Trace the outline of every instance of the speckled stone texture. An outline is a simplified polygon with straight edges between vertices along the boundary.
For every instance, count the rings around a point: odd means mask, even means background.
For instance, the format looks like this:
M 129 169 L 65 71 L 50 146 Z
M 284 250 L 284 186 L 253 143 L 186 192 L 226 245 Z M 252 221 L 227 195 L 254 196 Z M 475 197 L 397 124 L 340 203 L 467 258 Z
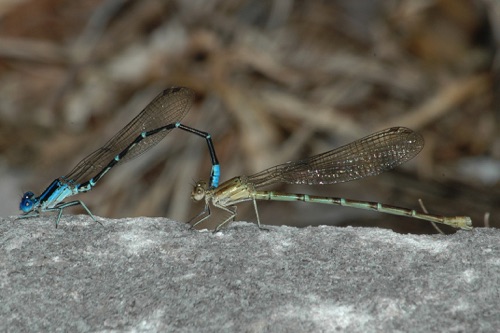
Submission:
M 310 227 L 302 229 L 287 227 L 270 227 L 268 232 L 247 223 L 234 223 L 220 233 L 192 231 L 186 225 L 163 218 L 99 219 L 103 225 L 96 224 L 87 216 L 64 215 L 59 228 L 54 228 L 54 216 L 48 215 L 40 218 L 17 220 L 13 217 L 0 219 L 0 331 L 96 332 L 330 332 L 338 330 L 353 332 L 432 332 L 494 332 L 500 327 L 500 232 L 495 229 L 476 229 L 472 232 L 460 231 L 452 235 L 401 235 L 390 230 L 371 228 Z

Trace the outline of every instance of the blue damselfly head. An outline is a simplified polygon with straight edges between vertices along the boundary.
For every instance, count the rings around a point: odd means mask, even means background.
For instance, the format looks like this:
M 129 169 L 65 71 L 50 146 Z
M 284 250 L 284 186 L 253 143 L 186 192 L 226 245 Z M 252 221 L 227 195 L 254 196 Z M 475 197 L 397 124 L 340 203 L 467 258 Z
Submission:
M 26 213 L 31 212 L 34 208 L 36 201 L 34 193 L 30 191 L 23 193 L 23 195 L 19 206 L 20 210 Z

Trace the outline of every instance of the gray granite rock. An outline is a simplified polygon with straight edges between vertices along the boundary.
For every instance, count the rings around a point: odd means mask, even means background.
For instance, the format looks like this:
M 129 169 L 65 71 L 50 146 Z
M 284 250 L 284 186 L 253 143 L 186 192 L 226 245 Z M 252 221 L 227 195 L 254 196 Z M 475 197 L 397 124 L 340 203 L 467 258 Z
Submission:
M 261 231 L 254 224 L 234 223 L 221 233 L 190 231 L 186 225 L 163 218 L 99 219 L 103 225 L 98 225 L 87 216 L 64 215 L 59 228 L 54 228 L 54 215 L 16 221 L 14 217 L 0 219 L 0 331 L 91 332 L 327 332 L 338 331 L 361 332 L 495 332 L 500 328 L 500 232 L 495 229 L 476 229 L 472 232 L 460 231 L 452 235 L 401 235 L 390 230 L 371 228 L 310 227 L 302 229 L 287 227 L 269 227 L 270 231 Z

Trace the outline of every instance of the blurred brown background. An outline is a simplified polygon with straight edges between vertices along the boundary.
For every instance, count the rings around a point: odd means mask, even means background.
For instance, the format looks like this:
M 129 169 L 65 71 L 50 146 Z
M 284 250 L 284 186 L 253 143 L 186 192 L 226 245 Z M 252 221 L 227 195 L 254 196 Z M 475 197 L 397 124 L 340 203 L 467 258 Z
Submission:
M 323 152 L 381 129 L 397 125 L 411 128 L 423 134 L 427 144 L 418 157 L 391 173 L 351 183 L 326 186 L 300 186 L 276 188 L 304 193 L 362 199 L 419 209 L 418 198 L 422 199 L 430 213 L 472 216 L 475 226 L 499 226 L 500 183 L 499 84 L 500 2 L 493 0 L 366 1 L 274 0 L 270 1 L 122 0 L 13 0 L 0 2 L 0 144 L 1 215 L 16 215 L 21 194 L 28 189 L 40 194 L 52 180 L 69 172 L 79 160 L 101 146 L 129 121 L 161 90 L 173 85 L 188 86 L 197 92 L 197 100 L 182 123 L 211 133 L 222 168 L 222 182 L 236 175 L 253 173 L 273 165 Z M 184 221 L 202 209 L 190 201 L 191 186 L 197 179 L 209 177 L 210 165 L 205 140 L 175 129 L 154 149 L 131 162 L 113 169 L 91 192 L 77 196 L 97 215 L 109 217 L 164 216 Z M 258 204 L 264 224 L 314 224 L 387 226 L 402 232 L 432 232 L 428 223 L 378 213 L 325 205 L 264 202 Z M 238 206 L 238 219 L 255 221 L 251 203 Z

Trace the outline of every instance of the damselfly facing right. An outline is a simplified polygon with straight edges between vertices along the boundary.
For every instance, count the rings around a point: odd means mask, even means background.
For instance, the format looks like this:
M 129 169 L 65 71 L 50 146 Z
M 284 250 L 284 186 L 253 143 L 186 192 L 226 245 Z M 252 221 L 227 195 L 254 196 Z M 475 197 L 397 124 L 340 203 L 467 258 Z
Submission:
M 377 132 L 366 137 L 327 152 L 298 161 L 286 163 L 272 167 L 253 175 L 235 177 L 223 183 L 217 188 L 210 187 L 209 182 L 205 181 L 200 181 L 195 184 L 191 197 L 195 201 L 205 200 L 205 209 L 191 220 L 193 228 L 208 219 L 211 215 L 210 204 L 229 213 L 229 217 L 216 226 L 216 232 L 236 217 L 236 204 L 247 201 L 253 202 L 258 225 L 262 227 L 257 207 L 256 200 L 293 201 L 299 201 L 337 205 L 376 211 L 389 214 L 411 217 L 467 230 L 472 229 L 472 222 L 470 217 L 464 216 L 454 216 L 450 217 L 421 213 L 414 210 L 373 202 L 331 197 L 323 197 L 305 194 L 295 194 L 272 191 L 258 191 L 262 187 L 278 183 L 297 184 L 332 184 L 350 181 L 376 175 L 392 169 L 416 156 L 424 146 L 424 141 L 421 135 L 407 128 L 401 127 L 394 127 Z

